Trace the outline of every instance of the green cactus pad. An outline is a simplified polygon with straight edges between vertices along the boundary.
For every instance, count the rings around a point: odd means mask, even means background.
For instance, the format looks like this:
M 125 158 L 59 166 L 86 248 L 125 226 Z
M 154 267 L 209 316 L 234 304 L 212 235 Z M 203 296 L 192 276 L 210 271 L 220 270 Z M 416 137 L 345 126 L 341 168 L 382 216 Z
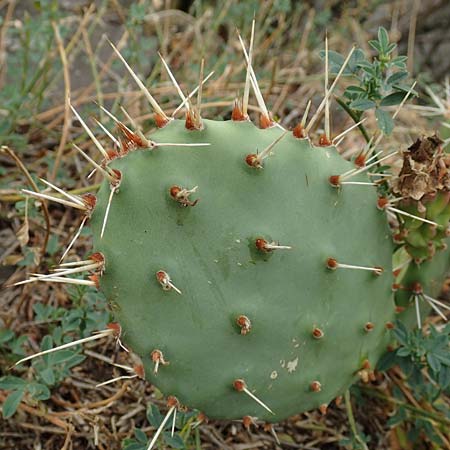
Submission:
M 417 326 L 416 313 L 414 303 L 411 299 L 411 290 L 414 283 L 420 283 L 425 294 L 435 298 L 439 295 L 442 289 L 443 283 L 450 270 L 450 250 L 448 246 L 450 243 L 450 238 L 445 239 L 446 248 L 437 252 L 432 259 L 419 264 L 411 263 L 407 269 L 397 281 L 403 288 L 396 291 L 395 300 L 397 305 L 406 308 L 404 311 L 399 314 L 397 318 L 411 328 Z M 423 320 L 429 315 L 432 310 L 430 306 L 425 302 L 421 301 L 420 306 L 421 315 Z
M 376 208 L 377 195 L 374 187 L 346 185 L 339 189 L 331 187 L 327 177 L 353 169 L 353 165 L 342 158 L 333 147 L 319 148 L 288 134 L 275 147 L 261 169 L 250 168 L 245 162 L 246 155 L 262 151 L 283 132 L 278 127 L 262 130 L 247 122 L 220 122 L 205 120 L 203 131 L 186 131 L 183 121 L 173 121 L 152 135 L 155 142 L 210 143 L 208 147 L 158 147 L 152 150 L 137 150 L 110 163 L 110 167 L 121 170 L 123 177 L 119 192 L 114 195 L 104 236 L 100 240 L 100 232 L 110 191 L 107 181 L 102 184 L 93 218 L 94 250 L 104 253 L 106 264 L 100 284 L 122 329 L 122 340 L 143 360 L 146 378 L 167 395 L 174 395 L 184 405 L 201 410 L 211 418 L 239 419 L 247 415 L 274 422 L 329 402 L 348 388 L 366 358 L 374 366 L 390 339 L 384 325 L 394 317 L 391 237 L 384 214 Z M 192 198 L 199 204 L 184 207 L 171 198 L 168 190 L 175 185 L 188 189 L 199 186 Z M 371 271 L 327 268 L 326 262 L 331 256 L 339 263 L 383 268 L 384 272 L 378 276 Z M 293 247 L 264 254 L 255 247 L 257 237 Z M 274 416 L 244 393 L 232 388 L 235 379 L 243 379 L 251 392 L 273 410 Z M 155 276 L 158 270 L 165 270 L 182 294 L 162 289 Z M 169 365 L 161 365 L 155 376 L 150 352 L 160 349 Z M 248 316 L 253 327 L 246 335 L 241 334 L 235 319 L 241 315 Z M 315 339 L 312 333 L 315 326 L 324 332 L 323 338 Z M 321 382 L 321 392 L 314 392 L 310 384 L 315 381 Z M 351 180 L 367 181 L 365 174 Z M 367 323 L 375 325 L 371 331 L 364 330 Z

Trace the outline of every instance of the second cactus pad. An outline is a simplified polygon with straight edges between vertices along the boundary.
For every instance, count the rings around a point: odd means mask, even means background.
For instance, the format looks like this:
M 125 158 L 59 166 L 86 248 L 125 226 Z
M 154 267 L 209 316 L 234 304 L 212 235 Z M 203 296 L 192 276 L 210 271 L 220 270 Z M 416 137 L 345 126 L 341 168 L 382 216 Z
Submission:
M 172 121 L 150 137 L 157 143 L 210 143 L 199 147 L 160 146 L 147 150 L 135 150 L 109 164 L 111 168 L 122 171 L 121 186 L 113 197 L 104 235 L 100 238 L 102 224 L 110 192 L 108 181 L 102 185 L 92 220 L 95 251 L 103 252 L 106 269 L 99 282 L 122 329 L 122 339 L 143 361 L 146 378 L 166 394 L 175 396 L 181 404 L 202 410 L 208 417 L 234 419 L 251 416 L 270 421 L 279 421 L 296 413 L 325 405 L 348 388 L 363 365 L 374 365 L 390 340 L 384 326 L 395 315 L 392 294 L 392 243 L 384 212 L 377 209 L 376 189 L 368 185 L 345 185 L 338 189 L 328 183 L 329 176 L 353 170 L 354 166 L 339 155 L 334 147 L 312 147 L 309 141 L 287 134 L 272 148 L 273 153 L 262 161 L 262 168 L 250 167 L 248 155 L 258 155 L 284 133 L 278 127 L 262 130 L 247 122 L 221 122 L 205 120 L 203 131 L 186 131 L 183 121 Z M 346 265 L 364 266 L 375 270 L 346 269 Z M 363 173 L 353 179 L 368 181 Z

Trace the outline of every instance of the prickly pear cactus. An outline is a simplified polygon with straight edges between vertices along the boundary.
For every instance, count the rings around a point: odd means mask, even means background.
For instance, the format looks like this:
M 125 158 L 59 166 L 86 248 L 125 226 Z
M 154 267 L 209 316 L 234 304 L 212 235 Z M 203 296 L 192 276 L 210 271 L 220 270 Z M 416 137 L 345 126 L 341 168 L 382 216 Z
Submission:
M 122 339 L 143 361 L 146 378 L 168 395 L 215 418 L 238 418 L 254 416 L 270 421 L 278 421 L 295 413 L 325 405 L 348 388 L 361 368 L 374 365 L 386 346 L 388 339 L 385 325 L 394 315 L 392 296 L 392 250 L 391 237 L 384 213 L 376 208 L 377 197 L 373 186 L 345 186 L 338 190 L 329 183 L 330 176 L 351 170 L 354 166 L 339 155 L 334 147 L 315 147 L 306 139 L 300 139 L 275 127 L 261 129 L 246 121 L 204 121 L 201 131 L 187 130 L 183 121 L 172 121 L 151 136 L 153 142 L 209 143 L 202 147 L 162 147 L 133 151 L 111 162 L 109 167 L 121 173 L 120 187 L 112 200 L 104 236 L 100 236 L 110 193 L 109 182 L 105 181 L 97 197 L 97 204 L 92 220 L 95 250 L 104 254 L 105 266 L 100 283 L 122 328 Z M 272 155 L 263 161 L 260 168 L 251 165 L 251 158 L 277 140 Z M 363 266 L 368 270 L 352 270 L 347 264 Z M 245 394 L 244 389 L 255 395 L 265 406 Z M 358 181 L 367 181 L 367 175 L 361 174 Z
M 182 406 L 194 407 L 213 419 L 242 419 L 246 427 L 255 417 L 273 423 L 300 412 L 318 407 L 323 414 L 331 401 L 345 392 L 358 376 L 364 381 L 374 379 L 373 369 L 391 340 L 389 331 L 401 306 L 408 322 L 415 314 L 418 327 L 431 307 L 445 318 L 440 308 L 450 308 L 434 298 L 436 282 L 449 263 L 445 240 L 450 217 L 448 161 L 438 136 L 420 140 L 403 153 L 403 166 L 397 178 L 381 172 L 381 163 L 399 155 L 397 151 L 384 156 L 376 152 L 381 134 L 350 162 L 340 156 L 330 135 L 329 99 L 354 50 L 350 51 L 331 86 L 328 86 L 328 59 L 326 55 L 325 96 L 307 125 L 308 110 L 293 131 L 274 122 L 265 105 L 251 63 L 252 54 L 241 41 L 248 68 L 243 98 L 236 101 L 229 121 L 214 121 L 201 118 L 202 64 L 196 108 L 184 94 L 163 59 L 163 63 L 180 96 L 186 112 L 186 121 L 169 118 L 114 46 L 110 44 L 153 107 L 156 131 L 147 137 L 134 123 L 131 130 L 103 107 L 104 112 L 117 123 L 121 140 L 108 133 L 117 147 L 106 151 L 74 108 L 70 107 L 104 158 L 100 164 L 74 146 L 105 178 L 98 193 L 73 196 L 44 180 L 64 198 L 31 191 L 24 192 L 36 198 L 60 202 L 85 212 L 80 228 L 61 258 L 65 257 L 88 219 L 94 234 L 94 253 L 84 260 L 61 264 L 54 274 L 36 274 L 19 284 L 37 281 L 61 282 L 95 286 L 105 293 L 117 322 L 99 333 L 64 346 L 113 335 L 143 361 L 129 370 L 153 383 L 167 395 L 169 411 L 148 447 L 152 448 L 171 414 Z M 247 114 L 250 84 L 258 101 L 259 127 L 251 122 Z M 307 135 L 323 110 L 326 123 L 317 147 Z M 76 278 L 82 271 L 91 273 L 88 280 Z M 59 350 L 54 347 L 37 355 Z M 36 355 L 18 361 L 22 363 Z

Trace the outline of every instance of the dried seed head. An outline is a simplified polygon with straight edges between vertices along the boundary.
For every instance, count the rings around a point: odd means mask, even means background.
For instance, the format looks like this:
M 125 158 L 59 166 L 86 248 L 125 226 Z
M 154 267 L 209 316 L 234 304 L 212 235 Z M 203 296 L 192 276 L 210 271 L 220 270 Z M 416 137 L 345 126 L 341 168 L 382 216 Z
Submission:
M 240 331 L 241 335 L 245 335 L 249 333 L 252 327 L 251 321 L 248 317 L 244 315 L 241 315 L 237 317 L 236 322 L 238 326 L 239 326 L 241 330 Z
M 343 398 L 342 396 L 339 396 L 335 398 L 335 402 L 336 406 L 340 406 L 342 402 Z
M 310 390 L 313 392 L 320 392 L 322 388 L 322 386 L 320 382 L 316 380 L 310 384 Z
M 328 406 L 328 405 L 324 403 L 319 406 L 319 411 L 320 411 L 322 415 L 326 415 L 327 414 Z

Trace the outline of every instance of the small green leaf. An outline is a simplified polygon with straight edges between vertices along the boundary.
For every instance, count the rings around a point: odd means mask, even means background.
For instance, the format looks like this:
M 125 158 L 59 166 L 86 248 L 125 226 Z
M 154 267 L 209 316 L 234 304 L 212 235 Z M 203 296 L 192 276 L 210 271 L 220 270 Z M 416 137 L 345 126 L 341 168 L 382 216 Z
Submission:
M 390 135 L 394 127 L 394 124 L 392 119 L 389 113 L 379 108 L 377 108 L 375 112 L 378 125 L 382 132 L 386 135 Z
M 450 366 L 450 355 L 446 352 L 445 354 L 439 353 L 435 353 L 434 356 L 443 364 L 447 366 Z
M 406 68 L 406 64 L 407 58 L 406 56 L 399 56 L 394 58 L 393 58 L 390 63 L 395 66 L 401 68 Z
M 406 420 L 407 416 L 406 409 L 402 407 L 400 407 L 396 413 L 387 421 L 387 425 L 391 427 L 392 427 Z
M 379 27 L 378 32 L 378 41 L 380 44 L 382 51 L 382 53 L 386 54 L 388 50 L 389 42 L 389 36 L 387 30 L 383 27 Z
M 397 83 L 404 79 L 408 76 L 408 73 L 405 71 L 398 71 L 391 75 L 390 75 L 386 81 L 387 84 L 392 85 Z
M 440 371 L 439 372 L 438 376 L 438 380 L 437 380 L 442 389 L 446 389 L 450 384 L 450 367 L 448 366 L 442 366 Z
M 408 336 L 408 331 L 404 324 L 400 321 L 396 321 L 395 323 L 394 334 L 396 339 L 398 340 L 400 344 L 405 345 L 406 345 Z
M 376 107 L 376 103 L 371 100 L 367 99 L 357 99 L 350 103 L 349 107 L 355 110 L 362 111 L 363 111 Z
M 351 56 L 343 72 L 343 76 L 354 75 L 359 69 L 358 62 L 364 61 L 365 57 L 364 52 L 360 49 L 356 49 Z M 328 54 L 329 68 L 330 73 L 334 74 L 338 73 L 342 66 L 345 60 L 344 56 L 337 52 L 329 50 Z M 319 56 L 324 60 L 325 54 L 323 50 L 319 52 Z
M 409 98 L 413 97 L 411 96 L 418 97 L 418 93 L 415 89 L 411 90 L 411 86 L 400 84 L 396 84 L 391 87 L 397 90 L 401 91 L 406 95 L 408 92 L 409 94 Z
M 382 53 L 382 48 L 379 42 L 375 40 L 371 40 L 367 43 L 379 53 Z
M 46 250 L 48 254 L 53 256 L 60 248 L 59 243 L 59 239 L 57 234 L 52 234 L 49 239 Z
M 35 400 L 45 400 L 49 399 L 51 395 L 50 391 L 46 385 L 39 383 L 32 383 L 27 386 L 27 390 L 30 394 Z
M 372 76 L 376 76 L 376 69 L 373 65 L 366 61 L 361 61 L 356 65 L 369 75 Z
M 173 438 L 169 432 L 164 432 L 163 434 L 165 443 L 171 447 L 177 449 L 184 449 L 185 445 L 183 441 L 179 435 L 178 434 L 174 434 Z
M 54 365 L 60 364 L 69 360 L 78 353 L 72 350 L 61 350 L 51 354 L 51 356 L 48 362 L 49 364 Z
M 145 444 L 147 441 L 147 437 L 145 433 L 140 429 L 136 428 L 134 431 L 134 434 L 137 441 Z
M 162 422 L 163 421 L 163 417 L 160 412 L 157 406 L 153 404 L 149 404 L 147 408 L 147 419 L 153 427 L 158 428 Z
M 329 52 L 328 50 L 328 55 L 329 69 L 330 73 L 338 73 L 341 68 L 344 61 L 345 60 L 343 56 L 337 52 L 330 50 Z M 323 50 L 319 52 L 319 56 L 323 59 L 325 58 L 325 50 L 324 52 Z
M 351 85 L 346 88 L 345 92 L 348 92 L 352 94 L 358 94 L 358 95 L 362 94 L 366 94 L 366 93 L 365 89 L 355 85 Z
M 39 374 L 42 379 L 46 384 L 51 386 L 52 385 L 55 383 L 55 375 L 52 369 L 51 368 L 47 368 L 39 372 Z
M 21 378 L 13 376 L 5 376 L 1 378 L 0 379 L 0 389 L 9 390 L 18 389 L 22 389 L 26 387 L 27 382 Z
M 431 353 L 430 353 L 428 354 L 427 355 L 427 361 L 430 367 L 434 372 L 438 372 L 440 370 L 441 364 L 439 360 L 436 356 Z
M 413 363 L 410 359 L 406 358 L 401 358 L 398 360 L 398 364 L 402 370 L 406 375 L 410 375 L 414 367 Z
M 402 92 L 395 92 L 383 98 L 380 103 L 380 106 L 391 106 L 400 104 L 403 100 L 405 96 L 406 95 Z
M 73 357 L 66 361 L 64 368 L 67 369 L 74 367 L 80 364 L 86 359 L 86 356 L 81 354 L 75 354 Z
M 24 390 L 15 390 L 17 391 L 12 391 L 8 396 L 5 401 L 2 408 L 3 416 L 6 419 L 12 416 L 16 411 L 19 405 L 24 394 Z
M 377 364 L 377 370 L 381 371 L 385 371 L 397 364 L 397 357 L 396 352 L 386 352 L 380 359 Z
M 48 335 L 44 336 L 44 337 L 41 342 L 41 350 L 43 351 L 48 350 L 52 348 L 53 341 L 52 336 Z
M 397 46 L 398 45 L 394 43 L 390 43 L 386 49 L 385 54 L 388 55 L 392 53 L 395 49 Z
M 359 48 L 357 48 L 353 53 L 350 58 L 344 73 L 347 74 L 347 72 L 354 74 L 359 70 L 359 68 L 358 64 L 363 61 L 365 61 L 365 54 L 363 50 Z
M 0 331 L 0 344 L 6 343 L 7 342 L 11 340 L 15 336 L 13 331 L 9 329 L 5 328 L 1 328 Z
M 127 441 L 129 442 L 124 442 L 124 445 L 123 450 L 146 450 L 147 446 L 146 444 L 138 443 L 134 441 Z
M 410 355 L 411 353 L 409 349 L 410 348 L 404 347 L 400 347 L 397 351 L 397 356 L 404 357 L 406 357 Z
M 9 341 L 9 345 L 13 354 L 17 355 L 24 356 L 26 353 L 22 347 L 27 340 L 28 339 L 26 335 L 21 335 L 23 336 L 20 336 L 16 339 L 10 342 Z

